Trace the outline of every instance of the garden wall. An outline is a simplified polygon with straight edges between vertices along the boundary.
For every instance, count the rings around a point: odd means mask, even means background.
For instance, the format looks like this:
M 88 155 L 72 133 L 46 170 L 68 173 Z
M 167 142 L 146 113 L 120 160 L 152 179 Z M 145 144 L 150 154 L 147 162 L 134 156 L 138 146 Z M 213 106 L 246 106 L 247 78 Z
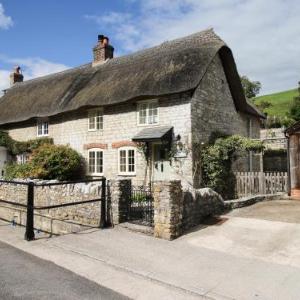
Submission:
M 34 220 L 35 228 L 55 234 L 67 233 L 77 231 L 91 227 L 99 227 L 101 209 L 100 208 L 100 202 L 93 203 L 83 204 L 45 210 L 34 209 Z M 34 205 L 37 207 L 47 206 L 93 199 L 100 198 L 102 186 L 101 181 L 97 182 L 64 184 L 62 185 L 44 186 L 35 186 L 34 191 Z M 0 183 L 0 199 L 15 202 L 27 205 L 27 186 L 7 183 Z M 18 207 L 8 204 L 0 203 L 0 218 L 9 221 L 13 221 L 18 224 L 22 225 L 26 225 L 26 208 Z M 49 183 L 49 181 L 38 181 L 39 184 Z

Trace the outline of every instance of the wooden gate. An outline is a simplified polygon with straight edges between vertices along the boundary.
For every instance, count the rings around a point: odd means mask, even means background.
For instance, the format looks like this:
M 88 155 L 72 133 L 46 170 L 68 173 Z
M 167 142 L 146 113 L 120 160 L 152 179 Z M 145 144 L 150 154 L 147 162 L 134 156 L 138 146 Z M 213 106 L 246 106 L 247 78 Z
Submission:
M 246 196 L 262 194 L 273 194 L 281 192 L 287 192 L 287 180 L 288 182 L 287 172 L 235 172 L 236 180 L 236 193 L 238 197 L 242 197 Z

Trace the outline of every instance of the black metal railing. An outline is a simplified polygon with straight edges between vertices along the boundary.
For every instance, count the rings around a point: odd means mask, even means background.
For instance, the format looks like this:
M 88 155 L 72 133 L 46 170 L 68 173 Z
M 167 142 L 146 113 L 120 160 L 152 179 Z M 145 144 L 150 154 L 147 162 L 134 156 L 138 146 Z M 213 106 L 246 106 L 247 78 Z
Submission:
M 0 199 L 0 203 L 10 204 L 11 205 L 26 208 L 26 214 L 27 216 L 26 221 L 25 240 L 29 241 L 34 240 L 35 236 L 34 231 L 34 210 L 47 210 L 57 208 L 65 207 L 96 202 L 101 202 L 101 206 L 99 227 L 103 228 L 107 226 L 106 199 L 106 178 L 102 177 L 104 178 L 98 179 L 93 179 L 81 181 L 52 182 L 50 183 L 37 183 L 30 181 L 28 182 L 16 181 L 0 180 L 0 184 L 3 183 L 17 185 L 23 185 L 27 186 L 27 202 L 26 204 L 13 201 L 9 200 Z M 92 182 L 101 182 L 101 197 L 95 199 L 74 201 L 55 205 L 43 206 L 34 206 L 34 189 L 38 187 L 42 187 L 62 185 L 81 183 L 89 183 Z
M 154 207 L 153 206 L 153 197 L 152 192 L 150 187 L 140 186 L 136 187 L 132 185 L 131 193 L 128 205 L 128 221 L 134 223 L 147 226 L 153 226 Z

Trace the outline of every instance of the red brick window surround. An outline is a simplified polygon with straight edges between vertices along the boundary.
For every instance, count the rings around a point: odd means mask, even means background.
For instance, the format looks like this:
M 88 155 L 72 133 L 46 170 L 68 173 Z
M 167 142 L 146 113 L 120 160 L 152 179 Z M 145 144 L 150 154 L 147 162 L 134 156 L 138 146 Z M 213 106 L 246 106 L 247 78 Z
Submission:
M 91 143 L 87 144 L 84 144 L 84 149 L 87 150 L 95 148 L 102 149 L 107 149 L 108 147 L 108 145 L 103 143 Z
M 128 140 L 124 140 L 122 141 L 113 142 L 112 144 L 112 148 L 117 149 L 115 148 L 126 147 L 136 147 L 136 143 L 132 141 Z

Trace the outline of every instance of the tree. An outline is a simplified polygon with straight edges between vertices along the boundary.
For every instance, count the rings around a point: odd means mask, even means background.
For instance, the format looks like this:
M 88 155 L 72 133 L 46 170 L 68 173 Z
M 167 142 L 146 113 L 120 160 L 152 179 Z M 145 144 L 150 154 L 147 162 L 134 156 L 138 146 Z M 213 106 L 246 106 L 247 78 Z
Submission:
M 252 81 L 246 76 L 241 76 L 241 81 L 244 91 L 246 98 L 249 99 L 256 97 L 259 93 L 261 88 L 261 83 L 258 81 Z
M 256 106 L 262 111 L 263 111 L 268 108 L 272 106 L 272 105 L 269 101 L 263 100 L 259 103 L 255 103 Z
M 289 117 L 295 120 L 295 121 L 299 121 L 300 119 L 300 81 L 299 84 L 299 89 L 298 87 L 299 95 L 295 97 L 294 97 L 293 101 L 291 105 L 289 113 Z

